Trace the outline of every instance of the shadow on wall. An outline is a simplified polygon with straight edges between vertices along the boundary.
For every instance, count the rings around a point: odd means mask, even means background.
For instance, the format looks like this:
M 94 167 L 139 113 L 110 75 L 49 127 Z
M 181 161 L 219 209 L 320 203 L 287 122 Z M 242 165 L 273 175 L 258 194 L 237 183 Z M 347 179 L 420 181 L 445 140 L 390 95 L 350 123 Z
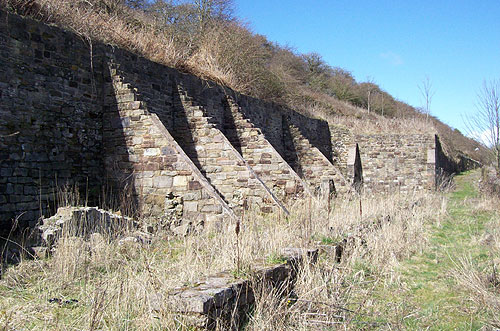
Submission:
M 59 206 L 70 204 L 98 204 L 103 176 L 101 92 L 100 87 L 101 67 L 96 59 L 100 54 L 100 47 L 95 46 L 94 53 L 89 52 L 88 43 L 68 32 L 12 14 L 8 14 L 0 9 L 0 131 L 0 231 L 9 233 L 14 223 L 18 221 L 18 230 L 35 226 L 41 216 L 53 215 Z M 96 65 L 90 71 L 92 60 Z
M 200 162 L 193 135 L 191 131 L 194 127 L 190 125 L 187 112 L 193 111 L 185 107 L 182 99 L 188 97 L 183 92 L 182 87 L 176 83 L 172 90 L 173 112 L 173 128 L 171 132 L 173 137 L 204 176 L 207 176 Z
M 312 130 L 300 131 L 310 142 L 314 146 L 320 150 L 325 157 L 333 164 L 334 162 L 334 156 L 333 147 L 331 143 L 332 139 L 331 131 L 327 121 L 321 121 L 317 120 L 318 122 L 318 127 L 317 131 Z
M 103 187 L 101 201 L 99 205 L 106 209 L 119 210 L 124 215 L 132 217 L 139 216 L 140 210 L 138 195 L 135 184 L 134 165 L 131 161 L 126 139 L 125 132 L 130 124 L 129 118 L 120 116 L 118 105 L 119 101 L 117 97 L 117 93 L 113 85 L 113 78 L 108 70 L 104 70 L 104 91 L 106 92 L 103 113 L 103 121 L 104 123 L 103 132 L 106 174 L 106 182 Z
M 469 170 L 478 168 L 482 166 L 481 163 L 466 156 L 462 154 L 458 155 L 458 160 L 454 160 L 445 153 L 442 147 L 439 137 L 435 134 L 435 184 L 437 189 L 448 181 L 450 176 Z
M 282 115 L 282 138 L 284 149 L 284 154 L 282 156 L 285 160 L 292 168 L 296 172 L 299 177 L 304 178 L 303 170 L 300 162 L 298 153 L 294 143 L 294 140 L 290 128 L 290 124 L 287 115 Z
M 242 143 L 239 136 L 236 125 L 234 116 L 227 98 L 224 98 L 222 102 L 224 111 L 223 118 L 223 129 L 222 131 L 236 150 L 238 151 L 240 155 L 243 155 L 242 150 Z
M 353 187 L 357 193 L 360 193 L 362 189 L 363 183 L 363 175 L 362 164 L 360 154 L 359 146 L 356 142 L 355 153 L 354 165 L 353 184 L 352 182 Z

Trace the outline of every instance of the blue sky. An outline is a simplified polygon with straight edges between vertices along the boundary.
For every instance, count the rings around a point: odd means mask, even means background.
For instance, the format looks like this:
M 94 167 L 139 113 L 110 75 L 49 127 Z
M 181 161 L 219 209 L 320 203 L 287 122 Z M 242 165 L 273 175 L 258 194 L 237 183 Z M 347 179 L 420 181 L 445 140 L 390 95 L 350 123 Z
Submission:
M 421 1 L 311 0 L 307 1 L 301 0 L 273 1 L 267 0 L 235 0 L 236 16 L 248 23 L 253 32 L 264 35 L 271 41 L 290 46 L 300 53 L 318 52 L 327 63 L 350 71 L 359 82 L 370 79 L 398 99 L 417 107 L 423 106 L 423 100 L 418 87 L 428 75 L 435 93 L 431 105 L 431 113 L 449 125 L 464 131 L 463 117 L 475 111 L 476 95 L 484 80 L 500 78 L 500 0 L 451 1 L 447 0 Z

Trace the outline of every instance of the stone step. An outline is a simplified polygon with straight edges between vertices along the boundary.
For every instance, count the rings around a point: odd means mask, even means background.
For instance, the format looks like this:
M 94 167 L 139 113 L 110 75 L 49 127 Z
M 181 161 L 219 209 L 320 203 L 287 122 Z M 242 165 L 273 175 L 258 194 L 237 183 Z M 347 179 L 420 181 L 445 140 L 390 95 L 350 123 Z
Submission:
M 251 268 L 251 277 L 253 281 L 246 279 L 234 279 L 233 273 L 229 271 L 224 271 L 196 282 L 197 285 L 190 287 L 180 287 L 171 291 L 168 297 L 155 295 L 149 300 L 159 313 L 164 309 L 170 313 L 176 313 L 183 316 L 189 327 L 205 329 L 214 329 L 218 327 L 224 329 L 240 329 L 245 320 L 246 315 L 250 313 L 255 300 L 255 290 L 265 288 L 275 291 L 283 296 L 289 295 L 293 289 L 299 270 L 306 264 L 315 264 L 318 256 L 318 249 L 293 248 L 286 248 L 281 252 L 286 262 L 274 265 L 267 265 L 263 262 L 256 262 Z
M 177 107 L 176 112 L 183 112 L 182 116 L 186 116 L 190 132 L 186 131 L 185 127 L 174 126 L 173 134 L 176 139 L 215 188 L 229 205 L 239 213 L 246 200 L 252 205 L 264 212 L 276 211 L 280 208 L 286 210 L 243 158 L 219 129 L 210 123 L 210 118 L 204 115 L 204 108 L 198 104 L 193 106 L 193 102 L 182 102 L 182 107 Z
M 312 194 L 306 184 L 266 139 L 259 128 L 254 127 L 252 123 L 245 117 L 240 107 L 228 97 L 228 103 L 230 106 L 226 110 L 227 114 L 224 126 L 227 135 L 234 147 L 238 149 L 257 174 L 267 186 L 271 188 L 274 194 L 284 201 Z
M 128 178 L 133 178 L 132 184 L 143 209 L 142 213 L 147 216 L 163 217 L 170 222 L 171 228 L 175 233 L 184 234 L 199 228 L 201 224 L 213 222 L 221 222 L 223 217 L 235 218 L 235 214 L 178 144 L 155 114 L 149 113 L 146 103 L 139 101 L 125 101 L 136 99 L 136 91 L 131 84 L 119 83 L 123 80 L 113 77 L 113 83 L 120 88 L 118 95 L 123 100 L 116 100 L 109 106 L 118 108 L 118 112 L 109 112 L 105 114 L 104 123 L 114 123 L 118 121 L 126 124 L 127 130 L 123 130 L 120 126 L 110 125 L 104 129 L 108 152 L 104 163 L 111 169 Z

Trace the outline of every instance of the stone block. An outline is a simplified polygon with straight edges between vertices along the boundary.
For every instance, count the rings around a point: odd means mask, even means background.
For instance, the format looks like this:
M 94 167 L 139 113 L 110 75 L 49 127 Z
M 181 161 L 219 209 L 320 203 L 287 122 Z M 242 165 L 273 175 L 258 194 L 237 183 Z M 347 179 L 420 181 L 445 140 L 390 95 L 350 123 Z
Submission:
M 143 155 L 146 156 L 155 156 L 160 155 L 160 149 L 158 148 L 146 148 Z
M 173 155 L 177 154 L 177 152 L 174 148 L 167 146 L 163 147 L 161 147 L 161 154 L 164 155 Z
M 192 201 L 194 200 L 209 199 L 205 197 L 204 199 L 202 196 L 202 191 L 200 190 L 196 191 L 192 191 L 190 190 L 183 194 L 183 197 L 185 201 Z
M 25 194 L 24 193 L 24 189 L 23 185 L 19 185 L 19 184 L 14 186 L 14 194 L 21 195 Z
M 173 185 L 178 186 L 180 186 L 174 183 L 176 177 L 173 178 L 168 176 L 156 176 L 152 178 L 153 183 L 153 187 L 160 188 L 169 188 L 173 186 Z
M 0 176 L 3 177 L 8 177 L 12 176 L 13 170 L 12 168 L 1 168 L 0 171 Z
M 221 213 L 222 211 L 222 207 L 219 205 L 206 205 L 202 207 L 200 211 L 204 213 Z
M 174 187 L 181 186 L 187 186 L 188 184 L 188 180 L 189 180 L 188 176 L 175 176 L 173 179 L 173 185 Z
M 38 192 L 37 188 L 34 186 L 24 186 L 24 190 L 23 190 L 25 195 L 29 195 L 36 196 Z
M 198 211 L 198 202 L 196 201 L 184 201 L 184 211 L 189 212 L 194 212 Z
M 198 190 L 202 189 L 202 186 L 200 182 L 198 181 L 190 181 L 188 185 L 188 189 L 191 190 Z
M 143 140 L 143 137 L 132 137 L 132 144 L 134 145 L 138 145 L 142 144 Z

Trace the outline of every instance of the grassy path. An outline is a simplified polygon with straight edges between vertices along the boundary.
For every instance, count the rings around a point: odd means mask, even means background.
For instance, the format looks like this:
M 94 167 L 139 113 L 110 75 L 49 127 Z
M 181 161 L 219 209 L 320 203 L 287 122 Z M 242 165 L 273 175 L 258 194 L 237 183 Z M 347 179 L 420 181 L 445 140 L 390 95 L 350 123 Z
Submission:
M 371 309 L 370 315 L 375 317 L 375 325 L 384 325 L 398 328 L 419 330 L 423 329 L 434 330 L 477 330 L 484 326 L 488 317 L 486 310 L 474 303 L 468 291 L 458 283 L 455 275 L 458 261 L 465 257 L 480 269 L 486 270 L 491 264 L 491 258 L 487 247 L 481 245 L 480 240 L 494 214 L 474 207 L 480 202 L 476 186 L 480 173 L 476 171 L 455 177 L 456 188 L 449 195 L 446 218 L 440 223 L 431 228 L 428 245 L 424 251 L 401 263 L 399 270 L 401 276 L 400 280 L 389 285 L 377 286 L 373 293 L 376 302 Z

